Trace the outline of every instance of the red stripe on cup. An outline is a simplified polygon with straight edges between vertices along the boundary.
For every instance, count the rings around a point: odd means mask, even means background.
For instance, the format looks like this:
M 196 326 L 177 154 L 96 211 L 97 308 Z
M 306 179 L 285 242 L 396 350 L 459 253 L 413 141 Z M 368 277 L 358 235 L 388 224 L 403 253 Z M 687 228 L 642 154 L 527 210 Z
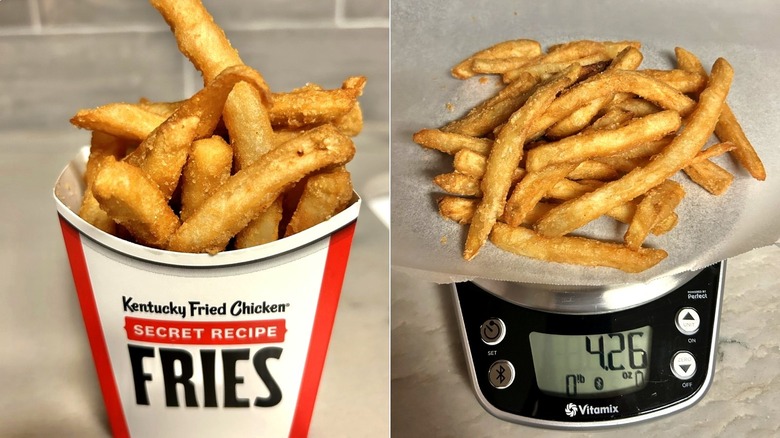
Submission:
M 307 436 L 314 405 L 338 304 L 356 222 L 355 221 L 331 235 L 321 288 L 313 326 L 311 338 L 297 403 L 289 436 L 295 438 Z
M 125 317 L 125 329 L 128 340 L 162 344 L 215 345 L 227 345 L 277 343 L 284 342 L 286 330 L 286 323 L 284 319 L 221 322 L 211 321 L 182 321 L 147 319 L 131 317 Z
M 118 388 L 116 383 L 99 317 L 79 232 L 59 215 L 59 219 L 79 301 L 101 389 L 114 437 L 129 437 L 129 431 L 119 396 Z

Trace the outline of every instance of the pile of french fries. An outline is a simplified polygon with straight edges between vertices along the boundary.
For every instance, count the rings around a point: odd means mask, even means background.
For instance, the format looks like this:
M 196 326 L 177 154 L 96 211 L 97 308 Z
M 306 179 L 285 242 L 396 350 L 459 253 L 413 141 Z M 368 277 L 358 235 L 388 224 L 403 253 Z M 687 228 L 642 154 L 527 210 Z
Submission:
M 79 215 L 86 221 L 105 231 L 148 246 L 175 251 L 216 253 L 225 249 L 251 247 L 292 235 L 326 220 L 346 208 L 354 197 L 350 175 L 343 166 L 354 157 L 355 148 L 351 138 L 362 130 L 362 114 L 358 101 L 367 80 L 362 76 L 348 77 L 340 89 L 327 89 L 311 83 L 287 93 L 271 93 L 261 74 L 245 64 L 199 0 L 150 0 L 173 30 L 180 50 L 202 74 L 205 86 L 190 98 L 179 102 L 155 102 L 144 99 L 137 103 L 116 103 L 79 111 L 70 121 L 77 127 L 92 130 L 91 150 L 85 173 L 86 188 Z
M 676 47 L 677 68 L 669 70 L 639 69 L 643 58 L 637 41 L 605 42 L 583 40 L 554 45 L 545 52 L 537 41 L 524 39 L 502 42 L 472 55 L 452 69 L 452 76 L 463 80 L 479 74 L 501 74 L 505 87 L 460 118 L 438 129 L 424 129 L 413 135 L 416 143 L 454 156 L 454 172 L 436 176 L 433 182 L 449 194 L 439 200 L 441 216 L 469 226 L 463 256 L 467 261 L 476 256 L 488 238 L 498 247 L 516 254 L 554 262 L 616 268 L 628 272 L 641 272 L 657 264 L 669 254 L 644 244 L 649 234 L 660 235 L 673 229 L 679 219 L 674 210 L 686 194 L 681 184 L 671 178 L 681 170 L 694 182 L 715 196 L 726 192 L 735 176 L 709 159 L 728 151 L 747 172 L 758 180 L 765 180 L 765 168 L 725 100 L 734 74 L 731 65 L 720 57 L 709 75 L 694 54 Z M 622 242 L 611 242 L 570 235 L 577 229 L 604 215 L 628 225 Z M 704 149 L 714 132 L 720 142 Z

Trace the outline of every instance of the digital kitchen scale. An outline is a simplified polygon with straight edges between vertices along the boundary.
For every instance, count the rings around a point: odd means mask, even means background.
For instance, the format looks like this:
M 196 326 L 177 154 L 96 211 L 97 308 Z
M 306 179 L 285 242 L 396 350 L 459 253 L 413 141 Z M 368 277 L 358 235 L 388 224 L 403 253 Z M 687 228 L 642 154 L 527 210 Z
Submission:
M 613 287 L 588 287 L 568 288 L 481 280 L 453 285 L 462 338 L 473 385 L 480 403 L 488 412 L 501 419 L 533 426 L 569 429 L 617 426 L 655 418 L 685 409 L 702 398 L 712 381 L 725 267 L 724 261 L 697 272 L 689 272 L 644 283 Z

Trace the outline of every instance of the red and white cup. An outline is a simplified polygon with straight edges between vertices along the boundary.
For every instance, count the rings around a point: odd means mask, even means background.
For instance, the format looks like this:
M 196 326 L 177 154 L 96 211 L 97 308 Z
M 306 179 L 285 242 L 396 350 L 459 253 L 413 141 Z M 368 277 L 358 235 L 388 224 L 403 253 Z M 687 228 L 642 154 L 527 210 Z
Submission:
M 354 229 L 361 201 L 356 195 L 353 203 L 344 211 L 325 222 L 279 241 L 243 250 L 227 251 L 214 255 L 177 253 L 144 247 L 104 233 L 77 217 L 83 191 L 83 173 L 89 149 L 85 147 L 60 175 L 53 191 L 82 313 L 113 434 L 118 437 L 181 436 L 228 436 L 299 437 L 307 434 L 344 277 Z

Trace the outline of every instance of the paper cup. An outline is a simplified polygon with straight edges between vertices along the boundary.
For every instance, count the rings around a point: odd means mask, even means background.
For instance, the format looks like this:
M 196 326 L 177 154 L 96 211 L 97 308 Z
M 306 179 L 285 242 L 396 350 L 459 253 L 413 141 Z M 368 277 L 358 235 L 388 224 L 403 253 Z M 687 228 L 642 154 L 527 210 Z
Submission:
M 214 255 L 177 253 L 139 246 L 104 233 L 77 217 L 83 191 L 83 173 L 89 150 L 85 147 L 60 175 L 53 192 L 85 325 L 113 434 L 118 437 L 179 436 L 228 436 L 299 437 L 307 434 L 341 290 L 360 202 L 356 194 L 353 203 L 344 211 L 325 222 L 290 237 L 261 246 Z

